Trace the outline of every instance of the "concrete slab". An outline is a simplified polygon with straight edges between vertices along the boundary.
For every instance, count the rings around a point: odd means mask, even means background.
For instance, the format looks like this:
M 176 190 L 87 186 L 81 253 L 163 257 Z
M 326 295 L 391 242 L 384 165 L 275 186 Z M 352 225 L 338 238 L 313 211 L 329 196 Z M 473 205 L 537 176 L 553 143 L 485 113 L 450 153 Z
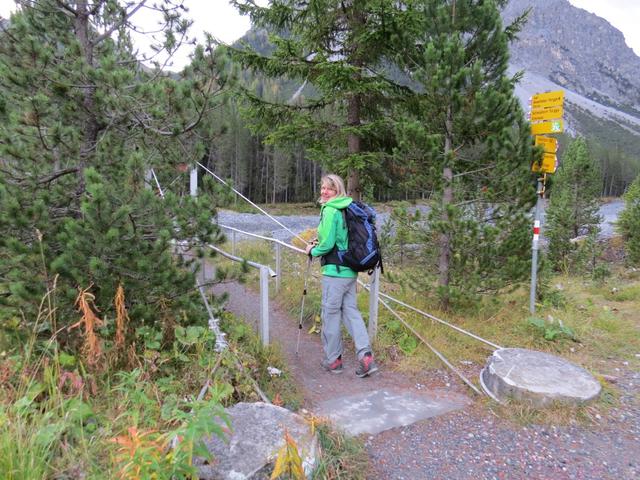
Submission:
M 601 384 L 586 370 L 559 357 L 541 352 L 516 348 L 508 348 L 495 351 L 479 376 L 484 390 L 499 401 L 503 401 L 512 398 L 529 402 L 536 406 L 544 406 L 555 401 L 572 404 L 578 404 L 590 401 L 598 396 L 601 390 Z
M 372 391 L 333 399 L 320 403 L 315 410 L 316 415 L 327 417 L 339 428 L 353 436 L 364 433 L 373 434 L 395 427 L 409 425 L 418 421 L 462 408 L 465 403 L 461 400 L 432 398 L 426 395 L 419 395 L 404 391 L 382 390 Z

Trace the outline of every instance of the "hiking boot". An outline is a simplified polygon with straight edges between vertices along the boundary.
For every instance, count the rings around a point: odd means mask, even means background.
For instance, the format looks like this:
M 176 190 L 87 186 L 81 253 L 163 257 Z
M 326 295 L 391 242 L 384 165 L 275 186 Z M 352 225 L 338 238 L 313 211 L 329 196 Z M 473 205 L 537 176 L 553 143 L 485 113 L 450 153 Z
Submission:
M 339 357 L 331 363 L 327 360 L 323 360 L 321 363 L 322 368 L 323 368 L 329 372 L 334 374 L 338 374 L 343 372 L 343 363 L 341 357 Z
M 355 372 L 358 377 L 362 378 L 370 375 L 378 370 L 378 367 L 373 358 L 373 355 L 370 353 L 366 353 L 362 358 L 359 363 L 359 365 Z

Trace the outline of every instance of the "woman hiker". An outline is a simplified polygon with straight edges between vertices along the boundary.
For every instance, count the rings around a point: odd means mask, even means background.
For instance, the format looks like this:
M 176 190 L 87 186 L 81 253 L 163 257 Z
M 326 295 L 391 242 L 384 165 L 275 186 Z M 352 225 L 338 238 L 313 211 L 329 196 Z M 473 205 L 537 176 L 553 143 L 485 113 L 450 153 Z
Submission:
M 352 199 L 347 196 L 342 178 L 332 173 L 321 178 L 321 217 L 318 229 L 318 242 L 307 246 L 306 253 L 314 257 L 321 257 L 322 273 L 322 329 L 321 336 L 325 357 L 321 364 L 324 369 L 332 373 L 343 373 L 341 321 L 354 341 L 358 365 L 355 373 L 359 377 L 365 377 L 378 370 L 371 350 L 368 333 L 356 302 L 356 290 L 357 272 L 344 265 L 338 265 L 339 261 L 330 259 L 335 246 L 339 250 L 346 250 L 348 245 L 348 235 L 342 210 L 352 203 Z

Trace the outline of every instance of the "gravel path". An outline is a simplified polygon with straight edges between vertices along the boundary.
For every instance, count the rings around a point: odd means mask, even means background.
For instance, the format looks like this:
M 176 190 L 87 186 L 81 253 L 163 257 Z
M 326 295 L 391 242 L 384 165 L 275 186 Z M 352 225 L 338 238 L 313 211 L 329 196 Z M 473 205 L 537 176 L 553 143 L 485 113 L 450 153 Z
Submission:
M 366 441 L 376 472 L 373 478 L 402 479 L 522 479 L 574 479 L 578 480 L 629 479 L 640 479 L 640 409 L 637 401 L 630 397 L 607 419 L 600 418 L 600 424 L 589 427 L 574 426 L 564 427 L 532 425 L 526 427 L 516 426 L 493 415 L 486 406 L 476 405 L 462 412 L 457 412 L 371 437 Z M 639 384 L 640 375 L 636 373 L 625 378 L 626 384 Z
M 464 410 L 425 420 L 406 427 L 395 428 L 373 436 L 364 437 L 372 468 L 370 480 L 469 479 L 528 479 L 625 480 L 640 479 L 640 372 L 619 373 L 617 385 L 621 393 L 618 407 L 612 409 L 604 416 L 594 415 L 592 426 L 550 426 L 534 425 L 522 427 L 496 415 L 489 406 L 481 401 L 469 402 Z M 469 395 L 469 391 L 445 370 L 427 370 L 414 378 L 394 372 L 394 364 L 382 364 L 380 373 L 370 378 L 359 380 L 349 373 L 355 366 L 352 352 L 344 356 L 348 362 L 345 373 L 337 376 L 323 371 L 317 366 L 321 355 L 319 337 L 303 334 L 300 345 L 300 355 L 296 356 L 297 320 L 290 317 L 276 303 L 271 302 L 271 338 L 281 346 L 296 380 L 303 389 L 306 407 L 312 409 L 317 402 L 327 399 L 387 387 L 403 388 L 415 392 L 427 389 L 430 394 L 452 398 L 462 398 Z M 213 289 L 218 293 L 225 291 L 230 295 L 227 309 L 248 320 L 257 318 L 258 295 L 246 287 L 236 284 L 222 284 Z

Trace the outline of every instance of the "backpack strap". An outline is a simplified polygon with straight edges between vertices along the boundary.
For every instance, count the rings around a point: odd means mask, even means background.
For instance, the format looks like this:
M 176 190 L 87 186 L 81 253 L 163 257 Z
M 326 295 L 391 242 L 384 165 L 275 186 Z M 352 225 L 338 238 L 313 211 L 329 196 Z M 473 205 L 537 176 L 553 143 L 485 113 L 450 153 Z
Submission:
M 338 248 L 336 243 L 330 252 L 320 258 L 320 262 L 321 266 L 325 265 L 330 264 L 336 265 L 338 273 L 340 272 L 340 266 L 344 265 L 343 261 L 340 257 Z M 346 214 L 346 208 L 344 209 L 339 209 L 342 214 L 343 222 L 343 228 L 348 230 Z

